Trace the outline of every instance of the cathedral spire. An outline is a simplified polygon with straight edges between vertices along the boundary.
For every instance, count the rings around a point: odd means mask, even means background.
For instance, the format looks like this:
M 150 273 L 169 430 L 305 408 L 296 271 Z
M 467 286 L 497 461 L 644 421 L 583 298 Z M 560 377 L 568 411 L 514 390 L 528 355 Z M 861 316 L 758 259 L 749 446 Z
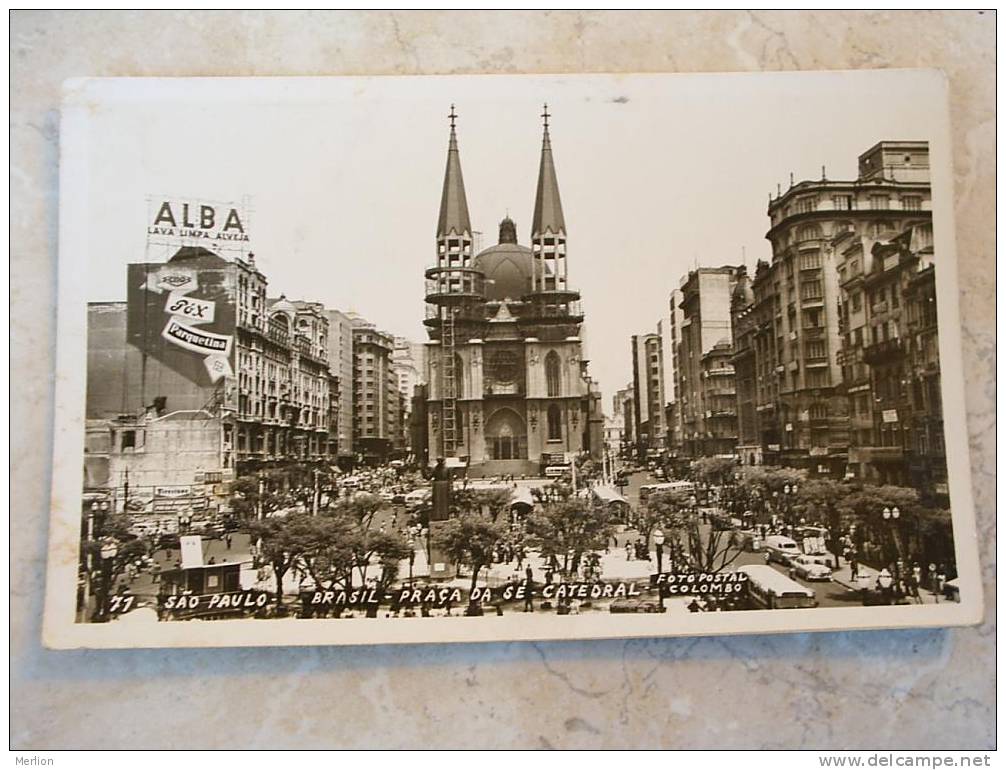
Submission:
M 459 155 L 455 126 L 456 115 L 453 103 L 449 114 L 450 126 L 450 134 L 447 160 L 437 230 L 438 238 L 448 235 L 452 230 L 459 235 L 471 233 L 471 227 Z
M 539 172 L 534 212 L 532 220 L 532 239 L 543 235 L 550 229 L 554 235 L 565 234 L 565 226 L 549 135 L 549 114 L 546 103 L 542 115 L 544 128 Z

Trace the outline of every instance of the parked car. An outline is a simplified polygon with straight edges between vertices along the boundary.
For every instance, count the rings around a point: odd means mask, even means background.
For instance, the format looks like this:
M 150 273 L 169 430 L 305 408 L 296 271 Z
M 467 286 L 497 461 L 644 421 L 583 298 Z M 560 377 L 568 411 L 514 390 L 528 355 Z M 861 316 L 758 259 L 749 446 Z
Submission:
M 419 488 L 407 493 L 404 497 L 406 507 L 410 510 L 418 509 L 432 497 L 432 491 L 427 488 Z
M 766 563 L 776 562 L 785 566 L 789 565 L 792 559 L 801 555 L 799 545 L 791 538 L 779 535 L 770 535 L 765 540 L 765 557 Z
M 832 576 L 832 570 L 827 566 L 816 561 L 814 557 L 807 555 L 800 555 L 790 559 L 790 577 L 798 577 L 808 581 L 830 581 Z
M 609 613 L 613 614 L 658 613 L 660 609 L 658 600 L 645 598 L 640 599 L 623 597 L 613 601 L 609 607 Z
M 756 552 L 761 551 L 764 545 L 760 533 L 754 530 L 737 530 L 733 532 L 731 540 L 733 547 L 750 552 Z

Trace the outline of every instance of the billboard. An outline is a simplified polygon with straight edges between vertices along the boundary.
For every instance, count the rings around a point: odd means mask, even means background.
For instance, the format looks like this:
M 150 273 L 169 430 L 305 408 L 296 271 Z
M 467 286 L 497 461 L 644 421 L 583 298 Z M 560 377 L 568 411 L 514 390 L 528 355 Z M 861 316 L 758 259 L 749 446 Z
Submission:
M 171 248 L 180 248 L 186 246 L 200 246 L 217 252 L 226 251 L 247 252 L 251 246 L 247 229 L 250 207 L 247 200 L 239 204 L 225 202 L 162 196 L 154 196 L 147 199 L 147 222 L 146 237 L 149 246 L 165 246 Z
M 233 264 L 205 248 L 183 246 L 168 262 L 133 264 L 128 266 L 127 319 L 127 339 L 130 344 L 200 387 L 216 386 L 222 379 L 234 376 L 234 342 L 236 311 L 236 271 Z

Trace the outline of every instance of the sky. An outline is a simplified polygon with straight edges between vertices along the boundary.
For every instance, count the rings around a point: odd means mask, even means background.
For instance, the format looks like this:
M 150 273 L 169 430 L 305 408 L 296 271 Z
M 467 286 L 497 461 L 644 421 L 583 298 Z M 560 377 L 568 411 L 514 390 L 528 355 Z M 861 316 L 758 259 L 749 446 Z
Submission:
M 483 233 L 483 248 L 496 244 L 499 221 L 508 213 L 516 222 L 520 243 L 528 243 L 541 143 L 542 102 L 549 102 L 551 139 L 566 222 L 570 284 L 582 293 L 590 373 L 601 384 L 607 406 L 614 391 L 631 381 L 630 336 L 654 330 L 682 276 L 693 268 L 770 259 L 766 209 L 769 193 L 806 178 L 854 179 L 858 155 L 882 139 L 932 140 L 928 131 L 945 119 L 942 82 L 933 72 L 891 71 L 701 75 L 477 76 L 284 79 L 134 79 L 86 81 L 70 98 L 87 106 L 86 136 L 74 146 L 83 173 L 61 205 L 87 221 L 88 300 L 124 300 L 127 263 L 165 258 L 163 251 L 145 249 L 149 201 L 165 195 L 192 200 L 252 202 L 247 227 L 258 266 L 269 280 L 269 295 L 323 302 L 326 306 L 356 311 L 390 333 L 424 341 L 423 269 L 435 263 L 435 232 L 447 150 L 449 105 L 456 105 L 460 154 L 473 228 Z M 63 244 L 63 258 L 78 258 L 77 245 Z

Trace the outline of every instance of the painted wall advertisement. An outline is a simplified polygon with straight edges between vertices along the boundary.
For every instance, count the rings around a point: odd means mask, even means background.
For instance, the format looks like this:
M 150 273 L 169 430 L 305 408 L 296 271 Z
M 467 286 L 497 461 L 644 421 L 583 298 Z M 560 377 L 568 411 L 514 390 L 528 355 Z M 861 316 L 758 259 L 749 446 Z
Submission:
M 236 292 L 234 271 L 226 260 L 204 249 L 187 248 L 179 250 L 167 263 L 130 264 L 128 274 L 127 340 L 135 347 L 199 385 L 217 384 L 222 378 L 233 376 L 234 366 L 233 358 Z
M 249 205 L 171 198 L 148 198 L 147 251 L 151 255 L 159 247 L 165 247 L 165 261 L 153 260 L 128 266 L 127 340 L 144 353 L 200 386 L 214 385 L 234 375 L 234 339 L 236 316 L 236 276 L 231 261 L 220 254 L 230 251 L 248 252 L 249 244 L 247 229 Z
M 215 252 L 226 251 L 247 252 L 250 245 L 247 229 L 250 207 L 247 199 L 240 204 L 227 202 L 155 196 L 147 198 L 147 245 L 174 248 L 186 246 L 201 246 Z

